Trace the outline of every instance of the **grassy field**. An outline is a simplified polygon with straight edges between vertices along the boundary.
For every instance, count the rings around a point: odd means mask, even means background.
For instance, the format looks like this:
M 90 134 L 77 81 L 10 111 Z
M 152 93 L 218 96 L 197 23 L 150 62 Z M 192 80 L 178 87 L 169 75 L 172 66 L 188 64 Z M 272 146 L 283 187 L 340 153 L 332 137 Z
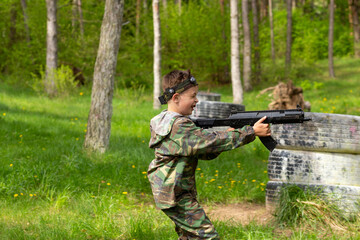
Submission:
M 159 112 L 152 109 L 151 94 L 140 90 L 116 90 L 113 105 L 112 130 L 109 149 L 104 155 L 90 154 L 82 150 L 90 102 L 90 89 L 79 89 L 76 95 L 64 98 L 49 99 L 35 94 L 28 89 L 20 88 L 1 82 L 0 89 L 0 239 L 176 239 L 172 222 L 154 207 L 150 188 L 146 174 L 148 165 L 153 158 L 153 152 L 148 147 L 150 119 Z M 223 153 L 215 161 L 201 161 L 197 170 L 197 183 L 200 202 L 210 206 L 219 202 L 228 204 L 246 201 L 264 203 L 267 178 L 267 164 L 268 152 L 257 139 L 256 142 L 230 152 Z M 295 85 L 303 87 L 305 99 L 311 102 L 313 112 L 321 112 L 360 115 L 360 60 L 338 59 L 335 63 L 336 79 L 328 79 L 327 74 L 327 64 L 323 62 L 303 70 L 302 76 L 294 81 Z M 215 221 L 215 226 L 223 239 L 287 239 L 289 230 L 283 231 L 273 224 L 265 225 L 254 223 L 244 226 L 236 222 Z M 292 239 L 316 239 L 320 235 L 330 239 L 348 238 L 359 239 L 351 232 L 325 232 L 295 228 L 290 230 Z M 256 88 L 253 92 L 245 94 L 244 102 L 247 110 L 264 110 L 271 101 L 267 94 L 257 96 L 261 90 L 273 84 L 267 82 L 262 86 Z M 222 93 L 222 101 L 231 102 L 231 86 L 222 86 L 209 90 Z

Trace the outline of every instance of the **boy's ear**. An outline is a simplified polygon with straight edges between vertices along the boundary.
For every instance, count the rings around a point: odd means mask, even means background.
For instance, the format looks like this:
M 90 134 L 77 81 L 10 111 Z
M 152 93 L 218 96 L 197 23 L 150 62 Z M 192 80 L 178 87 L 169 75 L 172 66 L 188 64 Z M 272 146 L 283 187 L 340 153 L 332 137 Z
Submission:
M 175 93 L 172 97 L 171 100 L 176 103 L 179 101 L 180 95 L 179 93 Z

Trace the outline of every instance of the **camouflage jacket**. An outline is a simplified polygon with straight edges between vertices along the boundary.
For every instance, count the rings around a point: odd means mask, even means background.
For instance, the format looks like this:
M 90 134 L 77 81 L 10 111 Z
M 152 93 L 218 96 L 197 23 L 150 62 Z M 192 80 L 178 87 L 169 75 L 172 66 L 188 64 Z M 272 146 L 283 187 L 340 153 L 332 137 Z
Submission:
M 229 132 L 225 131 L 219 131 L 211 132 L 198 127 L 187 117 L 174 112 L 169 112 L 165 110 L 153 118 L 150 124 L 151 136 L 149 147 L 155 149 L 155 159 L 150 163 L 148 171 L 148 178 L 150 182 L 156 205 L 158 209 L 165 209 L 175 206 L 183 193 L 190 193 L 196 198 L 195 173 L 199 159 L 209 160 L 216 158 L 221 152 L 230 150 L 251 142 L 255 139 L 254 129 L 249 126 Z

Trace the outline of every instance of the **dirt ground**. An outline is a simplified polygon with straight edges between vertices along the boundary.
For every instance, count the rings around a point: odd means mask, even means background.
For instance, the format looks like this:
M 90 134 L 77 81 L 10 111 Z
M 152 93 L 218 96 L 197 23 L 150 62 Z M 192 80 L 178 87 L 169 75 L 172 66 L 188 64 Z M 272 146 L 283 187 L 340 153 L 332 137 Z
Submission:
M 265 204 L 247 203 L 235 203 L 237 204 L 233 204 L 221 205 L 223 204 L 215 205 L 210 206 L 212 207 L 204 206 L 205 211 L 211 220 L 226 221 L 231 220 L 229 221 L 234 221 L 243 225 L 246 225 L 253 221 L 259 224 L 266 224 L 272 221 L 274 218 L 270 211 L 266 209 Z

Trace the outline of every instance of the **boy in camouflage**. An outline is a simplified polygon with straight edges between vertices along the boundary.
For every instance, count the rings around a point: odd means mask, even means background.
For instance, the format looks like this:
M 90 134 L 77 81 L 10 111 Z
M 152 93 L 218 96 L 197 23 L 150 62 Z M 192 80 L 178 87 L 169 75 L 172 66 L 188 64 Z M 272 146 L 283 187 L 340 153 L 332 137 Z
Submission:
M 164 96 L 158 97 L 162 104 L 168 103 L 168 109 L 163 111 L 152 119 L 150 124 L 151 136 L 149 147 L 155 149 L 155 159 L 150 163 L 148 171 L 148 178 L 150 182 L 155 202 L 157 208 L 162 210 L 175 224 L 175 228 L 180 240 L 191 239 L 219 239 L 219 235 L 197 200 L 197 196 L 195 180 L 195 172 L 198 163 L 198 159 L 209 160 L 216 158 L 221 152 L 231 150 L 251 142 L 258 136 L 271 136 L 269 125 L 262 123 L 265 117 L 258 121 L 253 127 L 247 126 L 241 129 L 235 129 L 231 128 L 226 131 L 209 132 L 196 126 L 189 117 L 198 101 L 197 97 L 198 87 L 195 78 L 187 71 L 174 70 L 163 77 Z

